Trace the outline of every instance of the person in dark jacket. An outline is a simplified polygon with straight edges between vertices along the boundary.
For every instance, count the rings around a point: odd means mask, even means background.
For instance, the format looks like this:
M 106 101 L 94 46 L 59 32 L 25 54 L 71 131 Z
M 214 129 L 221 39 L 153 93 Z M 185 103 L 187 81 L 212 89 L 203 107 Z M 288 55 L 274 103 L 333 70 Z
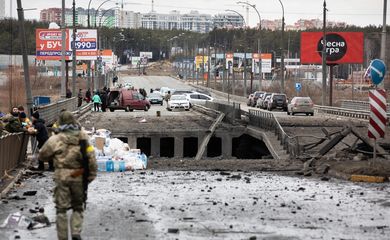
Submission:
M 92 94 L 91 95 L 91 91 L 88 87 L 88 89 L 85 94 L 85 100 L 88 104 L 91 100 Z
M 33 126 L 36 130 L 35 134 L 38 145 L 37 144 L 38 149 L 41 149 L 44 144 L 48 139 L 49 138 L 47 129 L 45 125 L 45 121 L 44 120 L 40 118 L 40 115 L 38 111 L 35 111 L 32 115 L 32 120 Z M 42 160 L 38 159 L 38 168 L 37 170 L 43 171 L 44 169 L 44 163 Z M 49 171 L 53 171 L 54 170 L 53 161 L 52 159 L 50 162 L 49 160 Z
M 106 90 L 108 89 L 104 90 L 104 88 L 102 92 L 100 92 L 101 106 L 102 112 L 106 112 L 107 104 L 107 94 Z

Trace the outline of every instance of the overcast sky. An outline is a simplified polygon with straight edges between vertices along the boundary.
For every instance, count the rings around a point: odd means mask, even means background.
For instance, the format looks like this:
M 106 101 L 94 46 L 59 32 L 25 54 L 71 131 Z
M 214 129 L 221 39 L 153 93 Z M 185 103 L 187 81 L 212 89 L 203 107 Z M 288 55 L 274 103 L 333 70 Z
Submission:
M 330 21 L 339 21 L 360 26 L 373 25 L 382 25 L 383 19 L 383 0 L 326 0 L 327 4 L 328 14 L 327 19 Z M 156 12 L 163 13 L 167 13 L 173 10 L 177 10 L 183 13 L 187 13 L 192 10 L 196 10 L 202 13 L 214 14 L 223 13 L 226 9 L 230 9 L 238 11 L 246 18 L 246 9 L 235 3 L 239 0 L 154 0 L 154 8 Z M 301 18 L 305 19 L 322 18 L 322 12 L 323 0 L 282 0 L 285 11 L 285 21 L 288 25 L 292 24 Z M 280 19 L 282 14 L 281 6 L 278 0 L 248 0 L 249 3 L 255 4 L 260 14 L 262 19 Z M 61 0 L 22 0 L 23 9 L 38 8 L 35 10 L 25 11 L 25 19 L 39 19 L 39 13 L 41 9 L 52 7 L 61 7 Z M 144 13 L 151 11 L 152 0 L 123 0 L 125 4 L 123 9 Z M 6 4 L 6 15 L 10 16 L 10 2 L 12 2 L 12 17 L 17 17 L 15 0 L 5 0 Z M 249 12 L 249 25 L 254 26 L 258 21 L 258 17 L 252 8 Z M 82 7 L 87 8 L 89 0 L 76 0 L 76 7 Z M 121 2 L 122 0 L 113 0 L 102 5 L 107 9 L 115 6 L 115 2 Z M 92 0 L 91 6 L 96 8 L 105 0 Z M 66 7 L 72 7 L 72 0 L 65 0 Z M 387 19 L 389 19 L 390 14 L 388 10 Z M 387 20 L 388 25 L 390 20 Z

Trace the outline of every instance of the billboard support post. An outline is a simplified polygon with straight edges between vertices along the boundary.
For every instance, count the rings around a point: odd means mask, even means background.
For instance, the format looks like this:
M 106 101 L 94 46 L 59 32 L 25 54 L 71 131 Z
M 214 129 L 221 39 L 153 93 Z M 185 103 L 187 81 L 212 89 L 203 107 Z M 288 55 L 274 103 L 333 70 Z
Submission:
M 65 98 L 66 94 L 66 78 L 65 73 L 66 69 L 65 65 L 66 45 L 66 35 L 65 16 L 65 0 L 62 0 L 62 6 L 61 25 L 61 89 L 60 96 L 63 98 Z
M 332 64 L 330 65 L 329 66 L 329 106 L 332 106 L 333 104 L 333 75 L 334 65 Z
M 75 0 L 73 0 L 73 35 L 72 55 L 72 96 L 76 96 L 77 95 L 76 92 L 76 32 L 75 17 L 76 11 L 75 4 Z
M 323 38 L 322 57 L 322 105 L 325 105 L 326 99 L 326 90 L 327 85 L 326 81 L 327 75 L 326 67 L 327 69 L 326 60 L 326 1 L 324 0 L 323 7 Z

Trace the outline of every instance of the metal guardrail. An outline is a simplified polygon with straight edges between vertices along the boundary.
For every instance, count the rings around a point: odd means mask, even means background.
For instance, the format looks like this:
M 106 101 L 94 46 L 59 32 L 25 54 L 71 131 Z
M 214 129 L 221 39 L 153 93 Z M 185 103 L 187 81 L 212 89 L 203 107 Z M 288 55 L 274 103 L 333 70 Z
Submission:
M 346 100 L 342 100 L 341 103 L 341 108 L 351 109 L 356 110 L 370 111 L 370 107 L 369 102 L 365 101 Z M 390 104 L 387 104 L 387 112 L 390 113 Z
M 0 137 L 0 178 L 4 176 L 6 170 L 13 169 L 26 159 L 27 150 L 27 146 L 29 141 L 29 135 L 24 133 L 12 133 Z M 67 99 L 37 108 L 40 114 L 40 118 L 45 119 L 46 125 L 53 124 L 57 119 L 62 109 L 68 110 L 74 113 L 78 117 L 91 109 L 92 104 L 90 103 L 83 106 L 77 109 L 77 97 Z
M 208 101 L 205 103 L 205 107 L 208 108 L 213 109 L 217 111 L 221 112 L 225 114 L 225 116 L 224 120 L 232 124 L 235 120 L 240 119 L 241 119 L 241 111 L 240 104 L 235 102 L 228 104 L 230 103 L 226 103 L 212 102 Z
M 13 134 L 8 134 L 4 136 L 0 137 L 0 179 L 4 176 L 6 170 L 14 169 L 16 167 L 26 159 L 27 146 L 29 141 L 29 135 L 22 133 L 11 133 Z
M 77 101 L 78 101 L 77 97 L 72 97 L 74 98 L 65 99 L 54 103 L 39 107 L 38 110 L 40 114 L 40 118 L 44 119 L 47 125 L 53 124 L 57 119 L 62 109 L 65 109 L 69 111 L 73 112 L 77 110 Z
M 314 108 L 315 112 L 319 113 L 323 113 L 341 116 L 353 118 L 362 119 L 369 119 L 370 115 L 370 111 L 366 110 L 359 110 L 344 108 L 336 107 L 324 106 L 318 105 L 314 105 Z M 388 119 L 390 118 L 390 114 L 388 111 L 387 115 Z
M 300 150 L 298 142 L 296 138 L 288 135 L 283 129 L 279 122 L 276 118 L 273 113 L 261 110 L 253 110 L 249 109 L 249 123 L 250 125 L 274 132 L 283 147 L 291 156 L 295 157 L 299 155 Z

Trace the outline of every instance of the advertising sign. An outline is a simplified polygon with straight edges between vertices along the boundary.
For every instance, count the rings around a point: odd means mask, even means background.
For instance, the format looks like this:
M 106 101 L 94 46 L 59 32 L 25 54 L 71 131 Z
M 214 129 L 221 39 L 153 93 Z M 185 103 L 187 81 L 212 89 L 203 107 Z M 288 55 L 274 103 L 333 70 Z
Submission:
M 36 29 L 36 60 L 61 60 L 61 51 L 62 41 L 61 37 L 62 35 L 60 29 Z M 76 34 L 76 60 L 96 60 L 97 56 L 97 33 L 96 29 L 79 29 Z M 73 46 L 73 36 L 71 36 L 72 30 L 70 29 L 66 29 L 66 60 L 72 60 L 72 50 L 71 46 Z
M 62 35 L 60 29 L 36 29 L 36 60 L 61 60 L 62 40 Z M 70 60 L 71 52 L 69 47 L 67 44 L 66 48 L 67 49 L 66 54 L 66 58 Z M 68 43 L 69 37 L 66 33 L 66 43 Z
M 76 33 L 76 40 L 75 44 L 76 48 L 76 59 L 79 60 L 96 60 L 97 54 L 97 30 L 95 29 L 78 29 Z M 69 46 L 73 46 L 73 34 L 71 29 L 67 29 L 68 35 L 72 35 L 70 39 L 69 40 Z
M 204 69 L 208 68 L 205 66 L 207 66 L 208 56 L 197 55 L 195 58 L 195 61 L 196 69 L 201 69 L 202 67 L 203 62 L 204 64 Z
M 262 69 L 262 73 L 271 73 L 272 67 L 272 54 L 268 53 L 262 53 L 261 56 Z M 252 72 L 259 73 L 259 55 L 258 53 L 254 53 L 252 59 Z
M 226 69 L 230 68 L 229 67 L 229 62 L 232 68 L 233 65 L 233 53 L 227 53 L 226 56 Z
M 331 32 L 326 34 L 326 60 L 327 64 L 354 63 L 363 63 L 363 49 L 364 41 L 362 32 Z M 322 64 L 323 33 L 322 32 L 301 32 L 301 64 Z
M 140 52 L 140 56 L 141 58 L 146 57 L 149 59 L 152 59 L 153 57 L 153 53 L 151 52 Z

